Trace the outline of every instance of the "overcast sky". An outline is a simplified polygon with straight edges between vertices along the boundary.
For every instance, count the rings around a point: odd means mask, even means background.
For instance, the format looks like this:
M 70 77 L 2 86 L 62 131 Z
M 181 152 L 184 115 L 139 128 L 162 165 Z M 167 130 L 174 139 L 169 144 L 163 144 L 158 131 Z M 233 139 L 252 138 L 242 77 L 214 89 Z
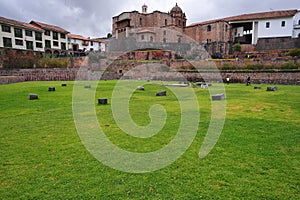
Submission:
M 141 12 L 141 6 L 145 3 L 148 7 L 148 13 L 157 10 L 164 12 L 169 12 L 176 3 L 176 1 L 186 14 L 188 20 L 187 24 L 204 21 L 212 19 L 254 12 L 262 12 L 274 10 L 295 9 L 300 9 L 300 0 L 0 0 L 0 16 L 26 22 L 34 20 L 62 27 L 72 33 L 94 38 L 97 37 L 104 37 L 111 32 L 112 22 L 112 17 L 118 15 L 123 12 L 136 10 Z

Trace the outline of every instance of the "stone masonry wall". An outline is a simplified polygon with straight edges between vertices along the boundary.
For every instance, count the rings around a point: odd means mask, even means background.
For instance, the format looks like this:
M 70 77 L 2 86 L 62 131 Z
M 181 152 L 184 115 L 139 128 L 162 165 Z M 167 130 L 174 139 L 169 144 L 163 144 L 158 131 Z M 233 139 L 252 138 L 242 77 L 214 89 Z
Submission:
M 248 76 L 251 78 L 251 83 L 256 84 L 279 84 L 300 85 L 300 72 L 290 73 L 220 73 L 222 74 L 210 72 L 212 73 L 205 72 L 207 73 L 181 73 L 187 80 L 192 81 L 198 81 L 215 82 L 221 79 L 225 80 L 226 77 L 230 77 L 231 83 L 245 83 Z M 0 83 L 4 84 L 14 82 L 16 81 L 10 81 L 14 79 L 18 82 L 23 81 L 72 81 L 78 79 L 77 74 L 79 69 L 73 68 L 67 69 L 18 69 L 8 70 L 0 69 L 0 75 L 1 79 Z M 150 69 L 147 75 L 153 79 L 168 80 L 178 80 L 178 72 L 171 72 L 163 71 L 158 73 Z M 99 80 L 98 72 L 84 69 L 81 74 L 80 79 L 83 80 Z M 102 74 L 101 79 L 106 80 L 118 79 L 122 76 L 116 72 L 106 72 Z M 145 73 L 133 73 L 130 78 L 135 79 L 141 78 L 145 79 Z M 14 77 L 13 79 L 10 77 Z

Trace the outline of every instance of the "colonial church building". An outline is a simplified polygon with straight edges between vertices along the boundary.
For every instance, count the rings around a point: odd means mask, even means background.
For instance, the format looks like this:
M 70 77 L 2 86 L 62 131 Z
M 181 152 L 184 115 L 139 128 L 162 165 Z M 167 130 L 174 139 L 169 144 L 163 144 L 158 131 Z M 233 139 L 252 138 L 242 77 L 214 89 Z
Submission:
M 251 52 L 267 50 L 290 49 L 300 46 L 300 10 L 285 10 L 256 13 L 245 14 L 202 22 L 187 25 L 187 20 L 186 15 L 177 4 L 168 12 L 155 11 L 151 13 L 147 13 L 147 6 L 143 4 L 141 13 L 137 11 L 128 12 L 124 12 L 117 16 L 113 17 L 113 28 L 112 32 L 113 38 L 117 39 L 121 38 L 135 36 L 137 42 L 176 43 L 184 43 L 183 39 L 183 35 L 188 36 L 198 43 L 204 46 L 211 55 L 222 56 L 232 53 L 232 46 L 236 43 L 240 43 L 245 51 Z
M 117 16 L 113 17 L 113 27 L 112 34 L 115 39 L 132 36 L 135 33 L 137 41 L 144 42 L 163 42 L 165 43 L 180 42 L 181 38 L 181 35 L 184 31 L 186 24 L 187 19 L 185 14 L 180 7 L 176 4 L 171 10 L 171 11 L 167 13 L 159 11 L 155 11 L 151 13 L 147 13 L 147 6 L 145 5 L 142 6 L 142 13 L 136 11 L 128 12 L 124 12 Z M 174 32 L 178 32 L 174 36 Z

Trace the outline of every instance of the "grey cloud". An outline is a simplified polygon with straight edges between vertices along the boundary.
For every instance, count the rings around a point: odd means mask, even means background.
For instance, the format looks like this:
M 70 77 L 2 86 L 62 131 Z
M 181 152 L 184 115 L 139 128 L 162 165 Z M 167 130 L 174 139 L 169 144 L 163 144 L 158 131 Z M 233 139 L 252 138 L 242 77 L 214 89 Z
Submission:
M 88 0 L 84 1 L 80 0 L 46 0 L 42 1 L 32 0 L 0 0 L 1 5 L 0 12 L 1 16 L 27 22 L 34 20 L 60 26 L 73 33 L 83 35 L 87 37 L 102 37 L 107 35 L 111 31 L 112 23 L 112 17 L 126 11 L 141 10 L 141 7 L 145 2 L 148 6 L 150 12 L 156 10 L 167 12 L 177 3 L 186 13 L 188 20 L 188 24 L 218 18 L 253 12 L 269 11 L 271 9 L 277 10 L 282 9 L 300 9 L 300 4 L 296 0 L 254 0 L 250 1 L 240 0 L 172 0 L 165 1 L 157 0 L 131 0 L 127 1 L 123 0 Z

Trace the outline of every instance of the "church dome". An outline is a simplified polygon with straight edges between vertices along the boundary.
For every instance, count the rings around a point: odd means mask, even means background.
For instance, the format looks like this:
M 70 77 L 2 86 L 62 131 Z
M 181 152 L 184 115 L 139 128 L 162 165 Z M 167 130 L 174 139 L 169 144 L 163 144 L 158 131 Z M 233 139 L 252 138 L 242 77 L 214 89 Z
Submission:
M 177 5 L 177 2 L 176 5 L 171 9 L 171 13 L 175 13 L 173 12 L 178 13 L 182 13 L 182 9 Z

